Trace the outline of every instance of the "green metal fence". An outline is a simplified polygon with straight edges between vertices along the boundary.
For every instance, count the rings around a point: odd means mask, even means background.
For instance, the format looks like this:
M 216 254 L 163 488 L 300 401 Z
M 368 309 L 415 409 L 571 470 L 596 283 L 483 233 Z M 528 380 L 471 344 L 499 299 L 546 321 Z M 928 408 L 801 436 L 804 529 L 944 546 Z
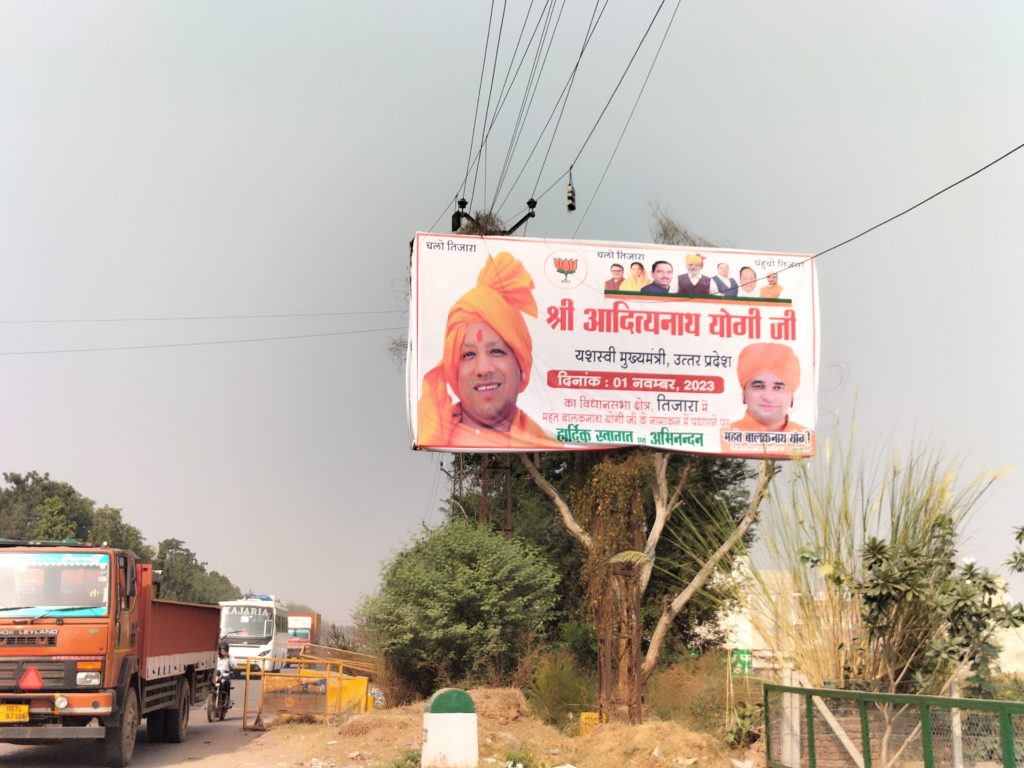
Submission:
M 768 768 L 989 768 L 1024 768 L 1024 703 L 973 699 L 887 694 L 764 684 L 764 718 Z

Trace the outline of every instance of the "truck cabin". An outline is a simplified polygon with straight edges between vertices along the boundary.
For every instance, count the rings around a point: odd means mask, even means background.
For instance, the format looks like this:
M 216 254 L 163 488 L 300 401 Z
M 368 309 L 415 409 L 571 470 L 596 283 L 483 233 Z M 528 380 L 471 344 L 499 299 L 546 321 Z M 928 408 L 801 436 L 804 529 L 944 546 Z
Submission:
M 0 545 L 0 620 L 33 619 L 52 617 L 59 620 L 70 618 L 96 618 L 109 616 L 111 601 L 121 601 L 120 610 L 126 610 L 128 601 L 135 596 L 136 580 L 134 557 L 125 552 L 114 550 L 98 550 L 90 545 L 62 542 L 21 542 L 3 541 Z

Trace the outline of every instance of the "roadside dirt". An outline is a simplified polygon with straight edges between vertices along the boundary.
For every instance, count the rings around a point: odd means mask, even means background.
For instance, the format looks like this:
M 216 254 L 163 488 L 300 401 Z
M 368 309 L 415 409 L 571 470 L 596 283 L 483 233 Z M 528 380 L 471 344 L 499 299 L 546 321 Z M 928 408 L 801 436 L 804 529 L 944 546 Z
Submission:
M 532 766 L 558 766 L 568 764 L 581 768 L 646 768 L 680 766 L 731 768 L 730 758 L 764 766 L 763 756 L 755 752 L 730 751 L 710 735 L 688 732 L 672 722 L 649 721 L 637 727 L 616 723 L 602 725 L 586 738 L 577 737 L 578 723 L 567 723 L 564 732 L 533 718 L 519 689 L 471 689 L 470 694 L 477 706 L 481 767 L 503 768 L 510 752 L 532 757 Z M 291 768 L 298 765 L 313 768 L 393 768 L 407 753 L 421 748 L 424 702 L 407 706 L 354 716 L 341 724 L 277 723 L 271 730 L 241 745 L 236 752 L 191 759 L 189 765 L 211 768 Z

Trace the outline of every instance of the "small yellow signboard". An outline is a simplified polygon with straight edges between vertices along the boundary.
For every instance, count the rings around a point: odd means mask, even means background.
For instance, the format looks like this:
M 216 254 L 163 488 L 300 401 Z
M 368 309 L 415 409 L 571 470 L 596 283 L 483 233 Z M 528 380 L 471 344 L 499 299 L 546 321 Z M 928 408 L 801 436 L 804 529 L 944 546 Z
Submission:
M 607 717 L 604 713 L 594 712 L 582 712 L 580 715 L 580 736 L 584 737 L 588 735 L 600 724 L 607 721 Z

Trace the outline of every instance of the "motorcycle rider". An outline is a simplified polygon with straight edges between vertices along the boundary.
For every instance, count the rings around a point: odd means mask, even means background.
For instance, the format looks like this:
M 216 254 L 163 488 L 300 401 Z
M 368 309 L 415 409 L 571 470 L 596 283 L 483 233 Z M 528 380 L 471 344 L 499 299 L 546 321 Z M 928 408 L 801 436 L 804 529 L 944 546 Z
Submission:
M 215 678 L 214 682 L 220 684 L 223 690 L 224 695 L 228 702 L 228 707 L 233 706 L 230 696 L 231 694 L 231 669 L 229 653 L 229 646 L 226 639 L 221 639 L 218 645 L 218 654 Z

